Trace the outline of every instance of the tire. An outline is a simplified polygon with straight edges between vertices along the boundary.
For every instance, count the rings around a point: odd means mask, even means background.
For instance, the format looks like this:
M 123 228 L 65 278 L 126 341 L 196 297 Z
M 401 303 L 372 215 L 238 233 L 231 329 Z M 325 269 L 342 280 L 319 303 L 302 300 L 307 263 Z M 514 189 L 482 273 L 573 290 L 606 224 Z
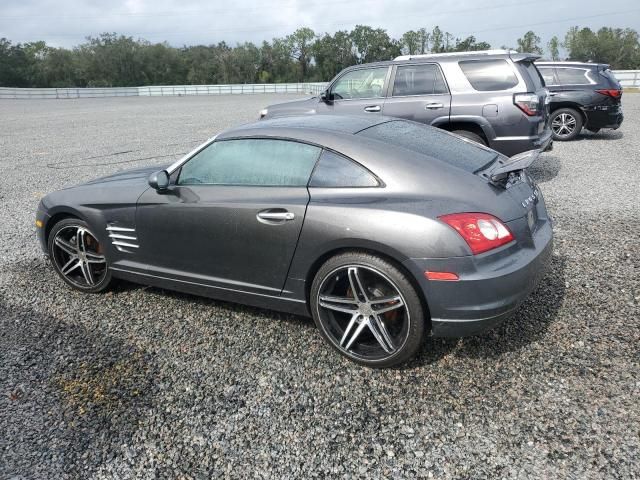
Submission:
M 405 274 L 390 262 L 377 256 L 361 252 L 348 252 L 332 257 L 322 265 L 313 279 L 310 296 L 310 305 L 313 318 L 318 329 L 326 341 L 342 355 L 359 364 L 375 368 L 384 368 L 399 365 L 412 358 L 423 344 L 426 322 L 421 298 Z M 358 291 L 357 301 L 353 291 Z
M 56 272 L 68 285 L 80 291 L 88 293 L 95 293 L 103 291 L 109 287 L 112 277 L 102 247 L 86 222 L 76 218 L 66 218 L 56 223 L 52 228 L 49 234 L 47 245 L 49 256 Z
M 487 146 L 487 142 L 479 135 L 469 131 L 465 130 L 455 130 L 455 131 L 450 132 L 455 134 L 485 146 Z
M 582 129 L 583 125 L 583 121 L 582 114 L 576 110 L 568 108 L 561 108 L 551 113 L 550 122 L 553 134 L 553 139 L 559 141 L 567 141 L 576 138 Z

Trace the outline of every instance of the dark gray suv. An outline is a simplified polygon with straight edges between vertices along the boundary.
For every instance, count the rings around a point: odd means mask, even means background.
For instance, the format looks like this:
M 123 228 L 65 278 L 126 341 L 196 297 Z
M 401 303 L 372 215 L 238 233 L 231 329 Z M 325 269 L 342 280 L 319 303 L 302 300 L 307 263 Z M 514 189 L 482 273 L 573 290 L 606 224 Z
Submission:
M 499 50 L 492 51 L 401 56 L 391 61 L 352 66 L 339 73 L 320 96 L 269 106 L 260 112 L 261 118 L 306 114 L 357 114 L 393 116 L 432 125 L 453 132 L 510 156 L 532 149 L 549 149 L 552 144 L 552 134 L 549 124 L 548 94 L 541 76 L 533 62 L 538 56 Z

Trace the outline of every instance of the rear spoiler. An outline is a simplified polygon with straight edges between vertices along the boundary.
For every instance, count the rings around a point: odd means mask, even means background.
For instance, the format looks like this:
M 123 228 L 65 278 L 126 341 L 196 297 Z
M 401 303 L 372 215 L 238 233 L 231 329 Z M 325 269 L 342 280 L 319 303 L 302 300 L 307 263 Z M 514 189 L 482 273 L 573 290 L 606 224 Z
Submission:
M 504 182 L 508 178 L 510 173 L 523 170 L 530 166 L 541 154 L 541 150 L 537 149 L 523 152 L 507 159 L 500 159 L 489 167 L 482 175 L 489 178 L 492 183 L 498 185 Z

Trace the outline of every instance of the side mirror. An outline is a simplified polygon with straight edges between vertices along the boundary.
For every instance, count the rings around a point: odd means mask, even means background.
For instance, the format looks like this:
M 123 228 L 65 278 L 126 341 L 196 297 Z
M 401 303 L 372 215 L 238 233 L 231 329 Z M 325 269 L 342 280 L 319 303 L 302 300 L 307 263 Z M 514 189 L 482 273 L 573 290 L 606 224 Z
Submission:
M 320 95 L 320 100 L 326 103 L 330 103 L 331 102 L 330 98 L 330 94 L 325 89 Z
M 162 191 L 166 190 L 169 186 L 170 181 L 169 174 L 164 170 L 160 170 L 162 171 L 155 172 L 151 174 L 148 180 L 149 185 L 153 188 L 158 191 Z

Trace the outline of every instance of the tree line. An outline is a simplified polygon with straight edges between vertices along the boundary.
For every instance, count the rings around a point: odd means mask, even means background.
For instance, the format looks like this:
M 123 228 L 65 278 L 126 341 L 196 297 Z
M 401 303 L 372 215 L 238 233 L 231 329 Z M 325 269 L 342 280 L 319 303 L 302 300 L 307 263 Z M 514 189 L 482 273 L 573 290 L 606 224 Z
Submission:
M 398 39 L 391 38 L 384 29 L 358 25 L 350 31 L 317 34 L 310 28 L 300 28 L 286 37 L 265 41 L 260 45 L 248 42 L 230 46 L 224 41 L 217 44 L 173 47 L 166 43 L 155 43 L 113 33 L 104 33 L 96 37 L 88 37 L 85 42 L 71 49 L 51 47 L 42 41 L 14 44 L 6 38 L 0 38 L 0 86 L 21 87 L 100 87 L 123 86 L 327 81 L 344 68 L 351 65 L 391 59 L 401 54 L 439 53 L 490 49 L 491 45 L 472 36 L 457 38 L 437 26 L 431 30 L 423 28 L 406 32 Z M 555 36 L 544 46 L 536 32 L 529 31 L 519 38 L 515 47 L 501 46 L 523 52 L 545 54 L 548 59 L 559 60 L 561 47 L 567 51 L 567 59 L 608 63 L 615 69 L 640 69 L 640 46 L 638 32 L 632 29 L 604 27 L 596 31 L 586 28 L 571 27 L 562 40 Z

